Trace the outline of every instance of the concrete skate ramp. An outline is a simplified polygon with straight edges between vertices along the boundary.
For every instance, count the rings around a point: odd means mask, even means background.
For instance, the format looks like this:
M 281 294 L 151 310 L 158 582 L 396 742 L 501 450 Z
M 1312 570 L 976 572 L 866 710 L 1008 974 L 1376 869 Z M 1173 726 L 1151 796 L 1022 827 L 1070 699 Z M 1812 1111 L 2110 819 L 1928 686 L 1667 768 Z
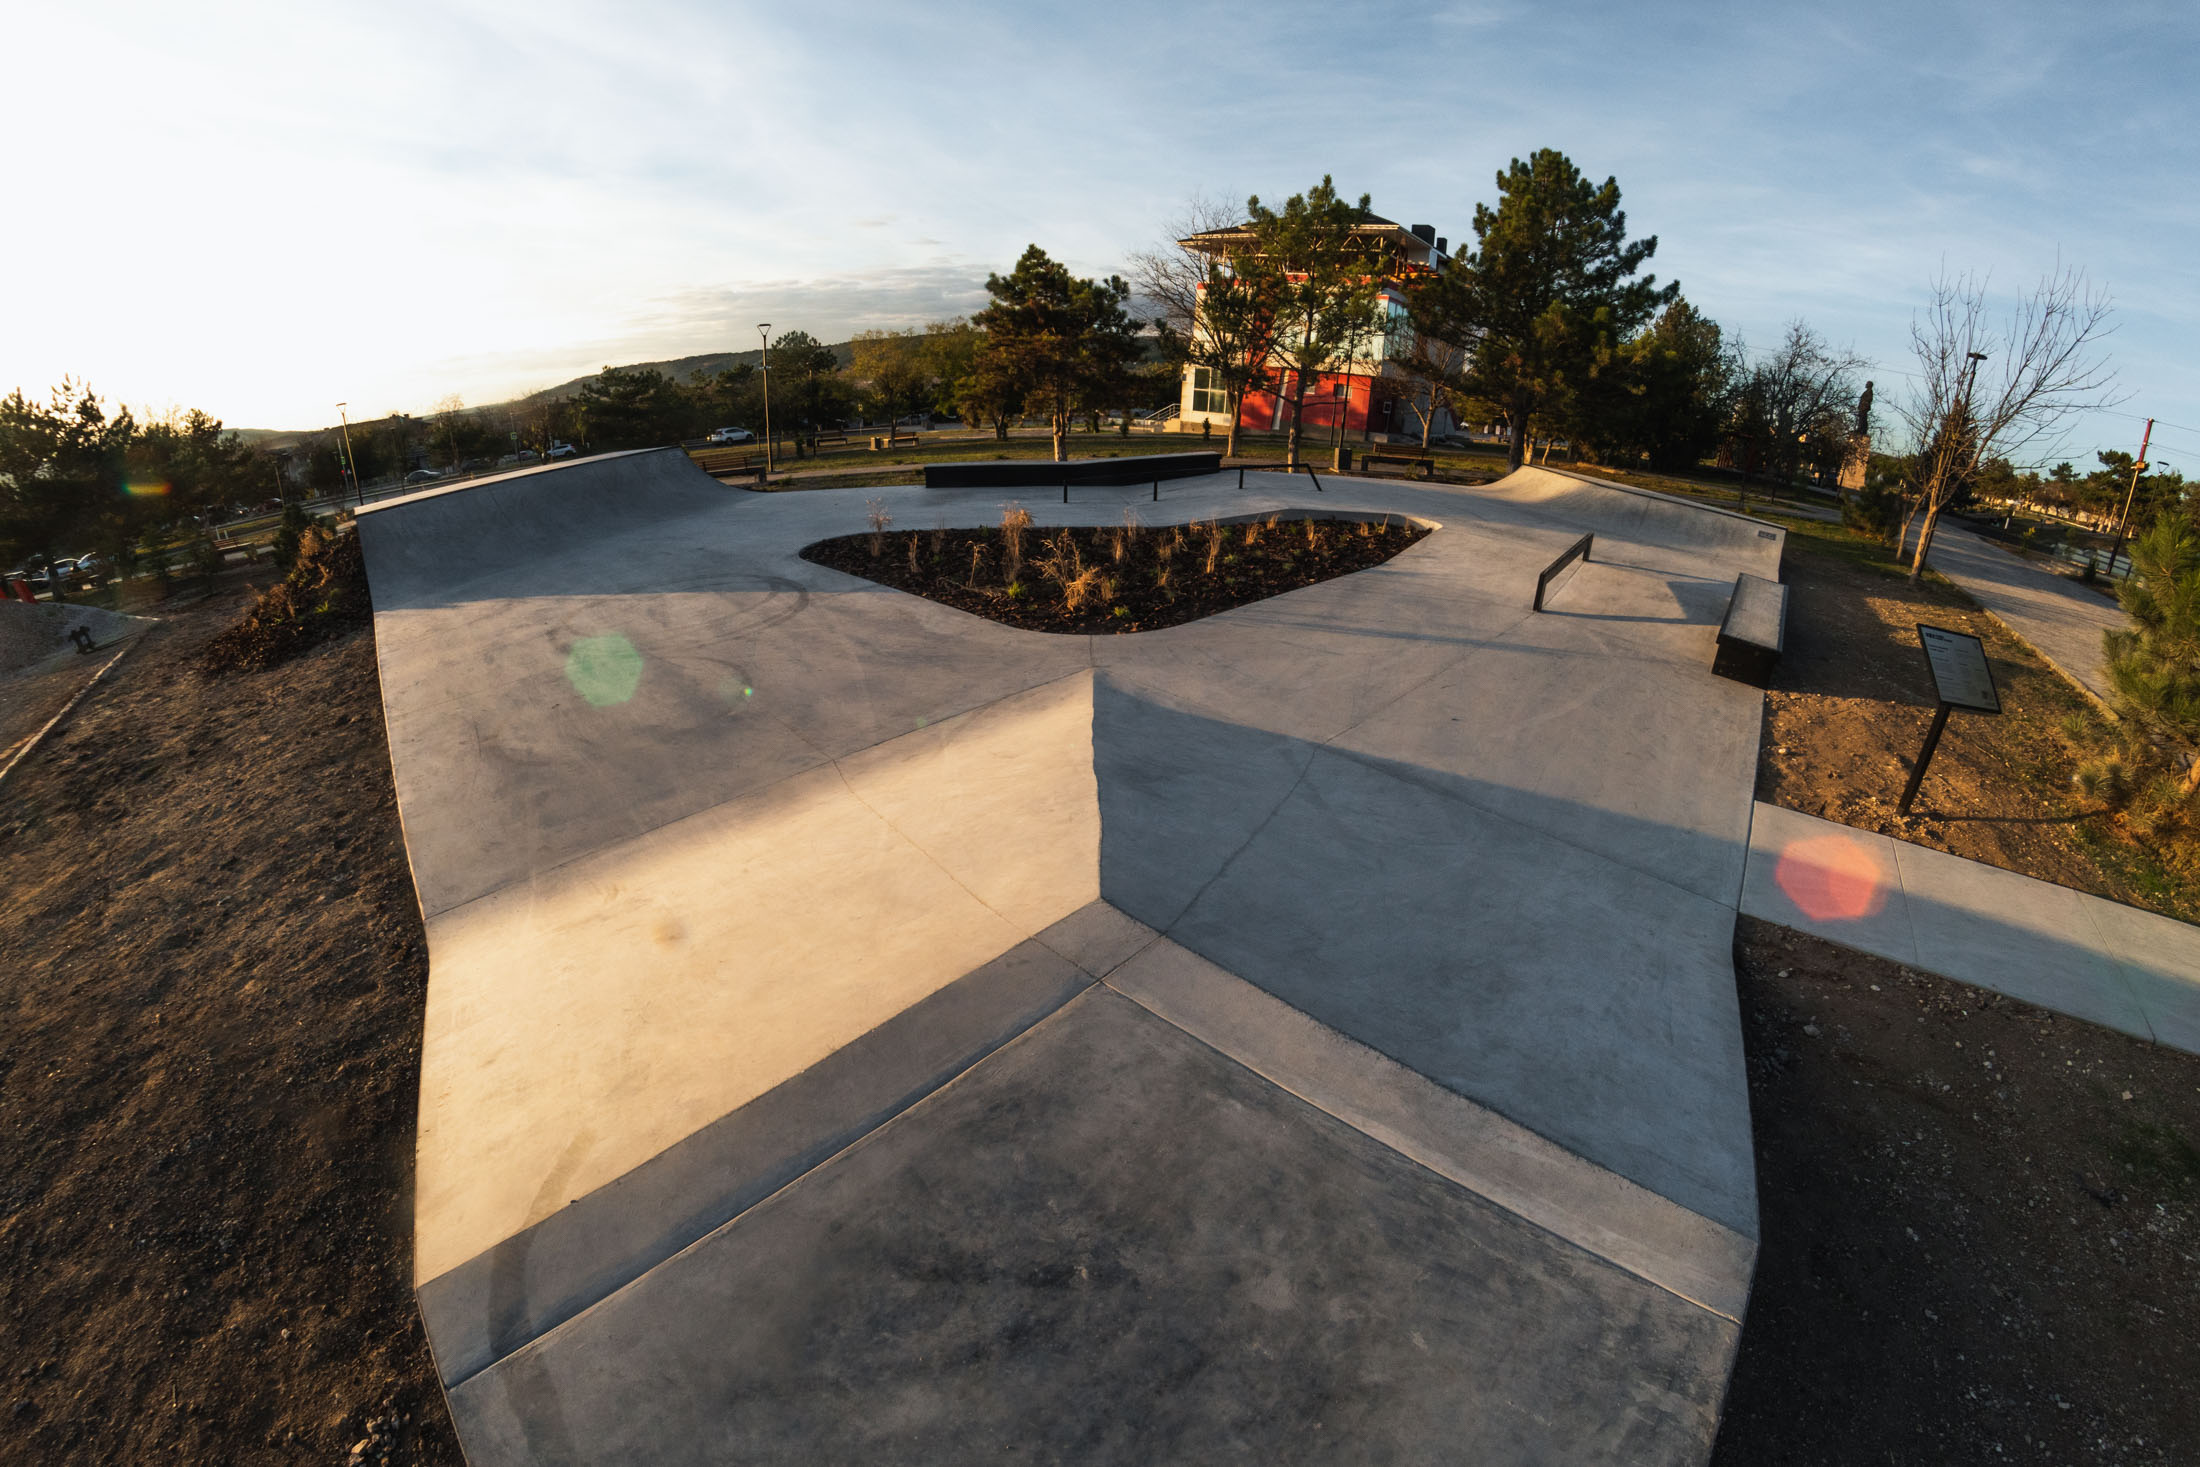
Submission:
M 701 471 L 683 450 L 669 448 L 604 455 L 402 496 L 371 505 L 358 518 L 363 547 L 374 568 L 377 606 L 394 609 L 440 598 L 449 587 L 496 569 L 536 562 L 553 553 L 589 546 L 719 506 L 731 491 Z
M 1509 500 L 1594 529 L 1601 536 L 1680 549 L 1701 550 L 1733 561 L 1740 568 L 1776 581 L 1785 532 L 1737 512 L 1563 470 L 1524 466 L 1488 490 Z
M 722 489 L 669 455 L 632 455 L 502 479 L 362 515 L 396 784 L 431 947 L 416 1216 L 418 1296 L 464 1443 L 474 1463 L 1052 1455 L 1104 1461 L 1355 1458 L 1695 1462 L 1707 1454 L 1753 1266 L 1757 1222 L 1730 939 L 1745 857 L 1761 695 L 1708 672 L 1731 579 L 1778 551 L 1735 515 L 1693 535 L 1677 513 L 1557 475 L 1518 477 L 1488 490 L 1252 473 L 1058 506 L 1024 493 L 1044 525 L 1113 523 L 1134 499 L 1148 523 L 1271 512 L 1414 515 L 1438 531 L 1384 566 L 1160 633 L 1095 638 L 1023 633 L 800 560 L 802 545 L 861 529 L 872 496 L 906 526 L 991 523 L 1011 490 L 762 495 Z M 1586 528 L 1599 549 L 1534 615 L 1535 573 Z

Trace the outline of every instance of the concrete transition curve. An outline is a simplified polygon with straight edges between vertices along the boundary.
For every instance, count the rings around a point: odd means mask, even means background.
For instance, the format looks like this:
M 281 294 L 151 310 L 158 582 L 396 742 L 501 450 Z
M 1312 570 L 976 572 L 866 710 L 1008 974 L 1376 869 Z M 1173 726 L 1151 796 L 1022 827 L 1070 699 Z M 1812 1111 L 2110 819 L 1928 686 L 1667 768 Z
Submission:
M 1782 534 L 1754 520 L 1566 474 L 1527 469 L 1486 490 L 1261 474 L 1083 494 L 1067 508 L 1027 493 L 1041 525 L 1327 510 L 1413 515 L 1438 531 L 1386 565 L 1171 630 L 1113 638 L 1021 632 L 801 561 L 802 545 L 863 527 L 859 498 L 724 489 L 671 451 L 604 457 L 379 504 L 361 515 L 396 784 L 431 951 L 415 1207 L 417 1294 L 469 1460 L 487 1464 L 873 1460 L 1699 1462 L 1712 1440 L 1754 1262 L 1757 1208 L 1730 940 L 1745 864 L 1761 696 L 1709 673 L 1713 636 L 1736 572 L 1777 575 Z M 991 523 L 1004 493 L 876 490 L 903 527 Z M 1586 529 L 1596 550 L 1531 614 L 1536 573 Z

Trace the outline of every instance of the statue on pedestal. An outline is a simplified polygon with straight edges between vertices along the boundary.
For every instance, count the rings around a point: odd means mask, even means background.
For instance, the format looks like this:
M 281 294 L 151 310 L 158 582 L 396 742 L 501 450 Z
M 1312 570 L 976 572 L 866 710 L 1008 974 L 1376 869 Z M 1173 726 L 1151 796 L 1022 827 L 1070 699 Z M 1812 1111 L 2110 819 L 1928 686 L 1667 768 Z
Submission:
M 1865 486 L 1870 457 L 1870 413 L 1874 395 L 1873 382 L 1867 381 L 1857 403 L 1855 429 L 1850 441 L 1849 452 L 1843 463 L 1837 480 L 1839 488 L 1844 491 L 1860 490 Z

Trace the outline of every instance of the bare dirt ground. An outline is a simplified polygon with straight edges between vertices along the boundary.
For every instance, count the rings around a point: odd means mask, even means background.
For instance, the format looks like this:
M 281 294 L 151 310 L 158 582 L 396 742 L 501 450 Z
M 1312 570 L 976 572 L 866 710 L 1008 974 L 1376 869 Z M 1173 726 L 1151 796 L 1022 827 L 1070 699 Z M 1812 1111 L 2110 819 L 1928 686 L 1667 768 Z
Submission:
M 362 1439 L 376 1442 L 359 1460 L 459 1461 L 410 1298 L 409 1195 L 425 951 L 392 797 L 370 634 L 354 634 L 271 671 L 210 680 L 197 670 L 204 643 L 241 613 L 246 588 L 236 583 L 160 625 L 0 789 L 0 1111 L 8 1160 L 0 1185 L 0 1463 L 344 1463 Z
M 2200 1332 L 2192 1328 L 2200 1293 L 2200 1060 L 1745 917 L 1736 944 L 1757 1154 L 1762 1248 L 1714 1467 L 1976 1463 L 2190 1463 L 2200 1457 Z
M 1790 587 L 1787 648 L 1767 698 L 1758 787 L 1759 799 L 2188 920 L 2200 916 L 2200 889 L 2131 839 L 2126 824 L 2072 787 L 2075 756 L 2063 724 L 2074 718 L 2099 731 L 2108 726 L 2084 699 L 2027 646 L 1944 581 L 1912 582 L 1885 569 L 1883 553 L 1822 526 L 1813 535 L 1791 533 L 1783 574 Z M 1895 811 L 1931 718 L 1934 692 L 1914 627 L 1921 621 L 1982 637 L 2005 710 L 2000 716 L 1953 713 L 1909 818 Z

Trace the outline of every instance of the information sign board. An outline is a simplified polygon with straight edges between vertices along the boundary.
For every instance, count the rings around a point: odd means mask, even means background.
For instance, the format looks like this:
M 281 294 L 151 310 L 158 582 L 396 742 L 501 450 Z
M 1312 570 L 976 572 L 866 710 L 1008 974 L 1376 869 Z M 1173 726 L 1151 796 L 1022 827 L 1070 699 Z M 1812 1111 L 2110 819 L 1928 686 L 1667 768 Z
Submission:
M 1981 640 L 1975 636 L 1919 623 L 1916 628 L 1935 683 L 1938 700 L 1943 704 L 1969 711 L 1999 714 L 2002 710 Z

